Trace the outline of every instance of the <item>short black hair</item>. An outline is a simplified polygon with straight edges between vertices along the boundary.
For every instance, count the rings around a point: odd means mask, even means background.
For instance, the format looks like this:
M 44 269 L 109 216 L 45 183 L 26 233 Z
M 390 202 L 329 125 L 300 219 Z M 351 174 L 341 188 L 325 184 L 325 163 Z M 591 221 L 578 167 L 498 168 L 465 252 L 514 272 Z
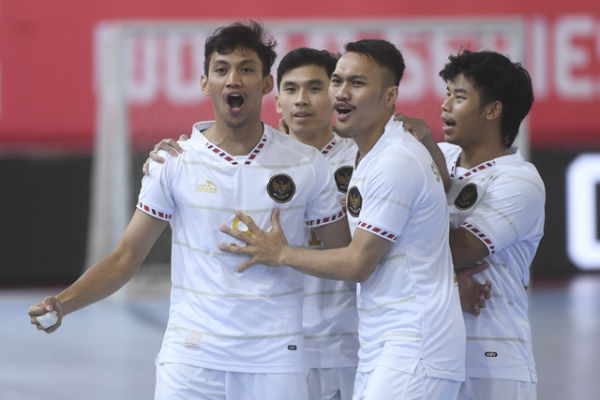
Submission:
M 365 39 L 354 42 L 347 43 L 344 48 L 346 52 L 353 52 L 369 56 L 380 66 L 389 70 L 394 77 L 395 86 L 398 86 L 402 78 L 405 68 L 404 58 L 398 48 L 388 41 L 380 39 Z
M 232 52 L 239 47 L 255 51 L 262 63 L 262 69 L 263 77 L 269 75 L 272 66 L 276 58 L 275 48 L 277 43 L 272 37 L 268 36 L 262 25 L 255 21 L 250 21 L 246 23 L 236 22 L 230 25 L 218 28 L 214 32 L 205 42 L 204 63 L 204 72 L 208 77 L 210 60 L 213 53 L 228 54 Z
M 324 68 L 328 77 L 331 77 L 336 65 L 338 57 L 326 50 L 319 50 L 311 48 L 302 47 L 291 51 L 282 58 L 277 69 L 277 86 L 279 89 L 283 75 L 293 69 L 308 65 L 316 65 Z
M 504 148 L 510 148 L 516 138 L 520 124 L 531 109 L 534 99 L 532 84 L 528 71 L 519 63 L 513 63 L 508 57 L 493 51 L 475 51 L 463 50 L 456 55 L 449 56 L 449 61 L 438 74 L 447 82 L 455 79 L 458 75 L 462 74 L 467 78 L 472 80 L 481 97 L 481 106 L 497 101 L 502 102 L 501 131 Z

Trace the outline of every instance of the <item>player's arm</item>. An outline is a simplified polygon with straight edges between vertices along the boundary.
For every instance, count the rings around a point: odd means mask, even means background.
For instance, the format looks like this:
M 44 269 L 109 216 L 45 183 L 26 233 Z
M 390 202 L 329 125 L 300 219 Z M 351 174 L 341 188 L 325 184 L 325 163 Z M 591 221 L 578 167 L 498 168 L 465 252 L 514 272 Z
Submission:
M 394 119 L 403 122 L 403 128 L 410 133 L 422 143 L 426 147 L 435 163 L 437 167 L 443 182 L 446 193 L 450 189 L 451 181 L 450 176 L 448 172 L 444 155 L 434 139 L 428 126 L 425 121 L 421 119 L 400 114 L 395 114 Z
M 478 263 L 483 259 L 489 255 L 489 251 L 486 245 L 472 233 L 466 229 L 462 228 L 450 229 L 449 240 L 454 266 L 456 271 L 471 267 Z
M 89 269 L 75 282 L 57 295 L 47 298 L 31 307 L 28 312 L 31 318 L 31 323 L 38 326 L 38 329 L 43 329 L 36 318 L 50 311 L 56 311 L 58 318 L 57 323 L 45 330 L 49 333 L 57 329 L 60 325 L 63 316 L 105 298 L 119 289 L 137 272 L 142 262 L 165 227 L 167 222 L 152 217 L 140 211 L 136 210 L 126 230 L 117 246 L 111 253 Z
M 274 210 L 272 218 L 272 228 L 271 232 L 266 232 L 257 227 L 255 223 L 241 212 L 236 213 L 237 217 L 245 223 L 253 234 L 251 236 L 226 226 L 221 227 L 221 231 L 248 244 L 244 247 L 232 246 L 224 244 L 219 246 L 222 251 L 249 255 L 250 259 L 239 267 L 237 271 L 241 272 L 255 264 L 261 264 L 274 267 L 283 265 L 287 265 L 307 274 L 329 279 L 363 282 L 369 277 L 383 256 L 392 244 L 392 242 L 358 228 L 348 246 L 324 250 L 314 250 L 289 246 L 279 224 L 279 210 Z

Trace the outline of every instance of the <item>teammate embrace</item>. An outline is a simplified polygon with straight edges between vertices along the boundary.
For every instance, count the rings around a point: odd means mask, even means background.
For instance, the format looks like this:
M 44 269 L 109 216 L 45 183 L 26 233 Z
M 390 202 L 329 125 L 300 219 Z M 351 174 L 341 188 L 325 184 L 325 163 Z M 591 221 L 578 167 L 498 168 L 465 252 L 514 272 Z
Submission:
M 276 106 L 289 137 L 261 122 L 261 98 L 271 91 L 275 44 L 256 23 L 237 23 L 218 29 L 206 42 L 202 91 L 212 99 L 216 121 L 195 124 L 189 141 L 162 141 L 143 181 L 137 209 L 117 248 L 62 292 L 29 308 L 32 323 L 43 329 L 36 318 L 49 311 L 56 311 L 59 322 L 45 331 L 56 331 L 65 315 L 110 295 L 131 278 L 168 222 L 172 230 L 172 288 L 169 320 L 157 362 L 156 399 L 500 399 L 535 399 L 535 373 L 527 311 L 528 269 L 543 231 L 544 186 L 535 169 L 510 146 L 534 99 L 527 71 L 495 52 L 464 52 L 451 58 L 441 74 L 448 84 L 448 97 L 441 107 L 447 144 L 440 151 L 423 120 L 393 114 L 405 63 L 397 48 L 385 40 L 350 41 L 338 61 L 328 52 L 302 48 L 288 53 L 278 66 Z M 212 191 L 196 190 L 210 181 Z

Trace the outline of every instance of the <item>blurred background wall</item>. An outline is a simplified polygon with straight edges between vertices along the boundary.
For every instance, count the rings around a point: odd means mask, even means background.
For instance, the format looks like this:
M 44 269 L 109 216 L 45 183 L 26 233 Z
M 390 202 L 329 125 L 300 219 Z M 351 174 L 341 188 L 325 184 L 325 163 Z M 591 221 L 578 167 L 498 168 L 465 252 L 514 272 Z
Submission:
M 0 286 L 60 284 L 70 282 L 80 274 L 85 263 L 90 209 L 90 179 L 98 103 L 98 34 L 102 26 L 120 21 L 152 20 L 185 21 L 228 21 L 253 18 L 269 25 L 284 25 L 288 20 L 308 22 L 305 34 L 289 38 L 286 48 L 309 44 L 311 22 L 326 21 L 346 23 L 352 31 L 352 21 L 440 19 L 484 21 L 488 18 L 505 18 L 520 21 L 524 28 L 522 61 L 532 75 L 536 99 L 528 121 L 531 160 L 535 163 L 546 184 L 547 194 L 545 235 L 532 268 L 533 276 L 556 276 L 600 270 L 600 236 L 598 211 L 600 207 L 600 115 L 600 3 L 593 1 L 548 2 L 543 0 L 491 2 L 459 0 L 449 3 L 428 1 L 410 2 L 392 2 L 385 0 L 330 2 L 307 0 L 300 2 L 273 1 L 221 3 L 217 2 L 145 0 L 118 1 L 114 0 L 0 0 L 0 207 L 3 217 L 0 226 L 1 255 Z M 419 78 L 414 72 L 405 77 L 399 92 L 411 93 L 399 105 L 399 111 L 425 118 L 439 135 L 439 101 L 444 94 L 443 83 L 430 65 L 434 56 L 438 64 L 448 58 L 438 50 L 422 47 L 401 47 L 410 65 L 416 64 L 428 72 Z M 210 104 L 205 102 L 196 107 L 192 104 L 173 115 L 156 115 L 157 119 L 178 119 L 175 128 L 165 129 L 159 137 L 175 137 L 187 132 L 194 121 L 210 118 Z M 265 122 L 277 123 L 271 102 L 264 103 Z M 194 61 L 193 49 L 178 55 Z M 140 146 L 144 152 L 151 148 L 153 138 Z M 193 72 L 183 71 L 184 78 L 191 79 Z

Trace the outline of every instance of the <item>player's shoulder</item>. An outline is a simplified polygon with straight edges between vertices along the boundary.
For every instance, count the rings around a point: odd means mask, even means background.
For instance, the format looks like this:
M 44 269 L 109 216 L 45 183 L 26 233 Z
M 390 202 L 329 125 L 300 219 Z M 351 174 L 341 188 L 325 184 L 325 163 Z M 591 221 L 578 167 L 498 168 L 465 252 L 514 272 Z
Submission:
M 265 125 L 265 132 L 267 135 L 272 147 L 271 152 L 279 155 L 288 160 L 311 160 L 316 155 L 321 153 L 318 150 L 311 146 L 300 142 L 289 135 L 267 125 Z

